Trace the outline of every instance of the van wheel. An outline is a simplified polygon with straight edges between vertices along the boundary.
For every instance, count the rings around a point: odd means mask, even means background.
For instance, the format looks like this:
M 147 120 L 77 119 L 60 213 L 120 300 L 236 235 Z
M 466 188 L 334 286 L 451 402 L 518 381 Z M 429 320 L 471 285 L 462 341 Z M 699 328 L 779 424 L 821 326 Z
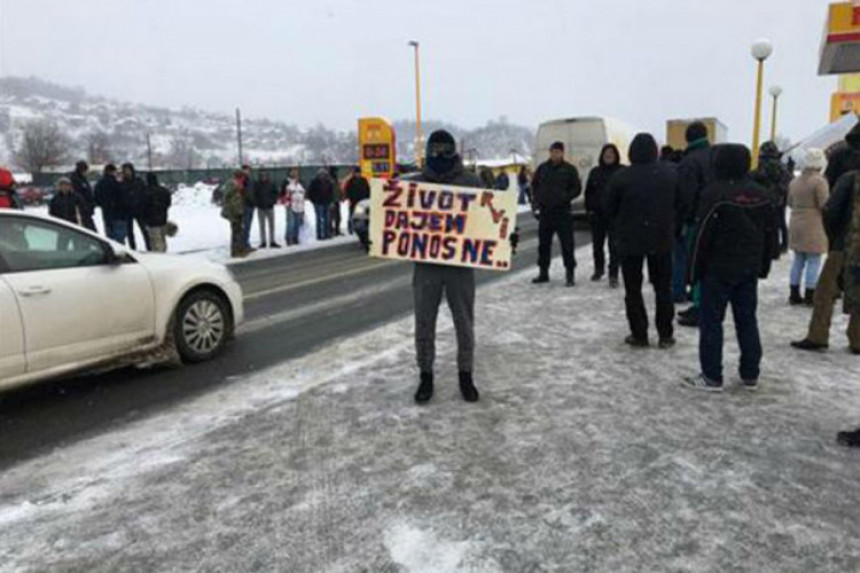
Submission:
M 184 298 L 178 306 L 174 323 L 174 336 L 176 347 L 183 361 L 190 363 L 197 363 L 211 359 L 221 351 L 227 340 L 230 332 L 230 316 L 223 298 L 212 292 L 206 291 L 198 291 Z

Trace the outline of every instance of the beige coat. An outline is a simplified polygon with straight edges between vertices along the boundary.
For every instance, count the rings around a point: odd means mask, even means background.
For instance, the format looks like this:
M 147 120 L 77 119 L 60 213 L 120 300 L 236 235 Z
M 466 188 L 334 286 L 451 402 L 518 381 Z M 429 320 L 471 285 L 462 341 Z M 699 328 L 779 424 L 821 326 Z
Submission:
M 792 250 L 805 253 L 823 254 L 828 252 L 828 241 L 823 224 L 822 211 L 829 196 L 829 187 L 826 179 L 816 172 L 812 171 L 804 171 L 801 176 L 795 179 L 791 184 L 789 190 L 788 204 L 791 209 L 791 213 L 789 229 L 789 246 Z

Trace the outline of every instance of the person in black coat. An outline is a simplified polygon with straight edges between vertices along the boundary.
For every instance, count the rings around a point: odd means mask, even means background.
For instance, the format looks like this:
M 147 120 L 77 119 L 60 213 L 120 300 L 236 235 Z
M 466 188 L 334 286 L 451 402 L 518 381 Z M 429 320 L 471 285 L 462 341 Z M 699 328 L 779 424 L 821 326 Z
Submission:
M 125 243 L 128 233 L 128 202 L 125 196 L 125 189 L 118 179 L 118 171 L 116 166 L 108 163 L 103 170 L 103 175 L 96 184 L 94 191 L 95 204 L 100 207 L 106 235 L 111 239 L 120 243 Z
M 151 245 L 143 217 L 143 208 L 146 191 L 146 185 L 142 179 L 137 176 L 134 166 L 130 163 L 126 163 L 122 165 L 122 179 L 121 183 L 127 210 L 127 233 L 128 243 L 131 249 L 136 250 L 137 248 L 134 232 L 134 224 L 136 221 L 144 239 L 145 246 L 147 251 L 151 251 Z
M 687 298 L 688 257 L 690 246 L 695 238 L 697 227 L 697 218 L 701 193 L 714 179 L 713 168 L 713 148 L 710 143 L 708 128 L 703 122 L 695 121 L 688 126 L 685 135 L 687 146 L 682 160 L 678 165 L 679 189 L 679 219 L 682 223 L 678 227 L 673 262 L 673 296 L 676 303 L 684 302 Z M 679 325 L 693 327 L 698 326 L 698 288 L 693 285 L 693 306 L 679 313 Z
M 88 205 L 85 199 L 73 189 L 73 185 L 70 179 L 66 177 L 62 177 L 56 183 L 57 189 L 57 193 L 51 200 L 49 204 L 49 215 L 56 218 L 61 219 L 79 226 L 84 226 L 85 219 Z
M 83 160 L 77 162 L 75 169 L 69 176 L 73 189 L 84 201 L 87 207 L 83 222 L 83 226 L 93 231 L 97 231 L 93 218 L 94 211 L 96 207 L 93 190 L 87 178 L 89 169 L 88 164 Z
M 370 197 L 370 186 L 368 180 L 363 176 L 359 167 L 355 167 L 352 174 L 346 183 L 345 188 L 345 192 L 349 207 L 348 233 L 353 235 L 353 219 L 355 208 L 359 202 Z
M 701 371 L 699 375 L 684 380 L 684 384 L 693 389 L 717 392 L 723 389 L 722 353 L 723 345 L 723 322 L 727 306 L 731 303 L 738 341 L 741 350 L 740 376 L 747 390 L 756 390 L 758 383 L 762 350 L 756 315 L 758 279 L 767 277 L 773 258 L 775 227 L 772 195 L 749 178 L 751 155 L 748 147 L 741 145 L 719 145 L 715 154 L 715 181 L 704 190 L 698 218 L 700 222 L 690 261 L 691 280 L 701 283 L 700 328 L 699 354 Z
M 591 227 L 594 261 L 594 274 L 591 281 L 600 281 L 604 275 L 606 268 L 605 248 L 608 237 L 609 249 L 609 275 L 610 285 L 614 288 L 618 286 L 619 265 L 617 255 L 614 235 L 604 208 L 604 198 L 610 181 L 613 175 L 622 169 L 619 150 L 614 144 L 607 144 L 602 148 L 599 160 L 599 164 L 590 172 L 586 186 L 585 195 L 585 205 Z
M 278 248 L 282 247 L 275 241 L 275 219 L 274 208 L 278 198 L 279 193 L 275 183 L 271 181 L 270 173 L 262 171 L 259 178 L 253 185 L 254 202 L 257 210 L 260 238 L 260 248 Z
M 308 198 L 314 206 L 316 218 L 316 226 L 317 240 L 325 240 L 330 238 L 330 206 L 333 201 L 335 196 L 334 183 L 328 172 L 324 169 L 320 169 L 310 183 L 308 189 Z
M 343 199 L 343 195 L 338 176 L 338 171 L 336 167 L 330 166 L 328 172 L 333 184 L 333 199 L 330 208 L 330 236 L 334 237 L 342 235 L 341 228 L 341 212 L 340 207 Z
M 656 295 L 656 321 L 661 349 L 674 346 L 673 329 L 674 307 L 671 290 L 672 270 L 672 258 L 679 207 L 677 170 L 673 166 L 657 161 L 659 152 L 656 141 L 650 134 L 640 133 L 633 139 L 629 151 L 631 166 L 615 174 L 609 184 L 605 205 L 606 214 L 615 227 L 617 252 L 620 256 L 626 296 L 625 303 L 631 334 L 624 342 L 636 347 L 648 346 L 648 319 L 642 294 L 643 276 L 643 264 L 647 261 L 649 278 Z
M 142 210 L 142 216 L 150 242 L 152 252 L 167 252 L 167 238 L 168 211 L 172 203 L 171 192 L 159 184 L 157 177 L 154 173 L 148 173 L 147 178 L 147 183 Z
M 575 286 L 574 275 L 576 264 L 574 252 L 574 237 L 571 204 L 581 193 L 582 189 L 580 177 L 576 167 L 564 160 L 565 151 L 563 142 L 557 141 L 550 146 L 550 159 L 539 166 L 532 181 L 533 199 L 532 209 L 539 220 L 539 251 L 538 256 L 539 276 L 533 280 L 533 284 L 549 283 L 549 269 L 551 260 L 553 236 L 558 235 L 566 271 L 566 284 L 570 287 Z
M 788 192 L 793 176 L 781 162 L 782 155 L 775 143 L 769 141 L 762 144 L 760 148 L 760 162 L 757 169 L 752 173 L 752 178 L 760 185 L 770 192 L 773 200 L 774 215 L 778 232 L 776 240 L 779 248 L 774 255 L 777 259 L 783 253 L 787 253 L 789 244 L 786 213 Z

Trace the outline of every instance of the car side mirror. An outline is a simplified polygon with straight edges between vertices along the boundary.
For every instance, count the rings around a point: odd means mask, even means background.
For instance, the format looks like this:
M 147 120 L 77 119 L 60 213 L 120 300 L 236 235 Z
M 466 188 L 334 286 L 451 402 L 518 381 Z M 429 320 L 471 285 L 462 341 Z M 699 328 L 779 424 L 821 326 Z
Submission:
M 118 245 L 108 244 L 109 254 L 109 259 L 110 264 L 115 265 L 120 265 L 127 260 L 128 253 L 124 246 Z

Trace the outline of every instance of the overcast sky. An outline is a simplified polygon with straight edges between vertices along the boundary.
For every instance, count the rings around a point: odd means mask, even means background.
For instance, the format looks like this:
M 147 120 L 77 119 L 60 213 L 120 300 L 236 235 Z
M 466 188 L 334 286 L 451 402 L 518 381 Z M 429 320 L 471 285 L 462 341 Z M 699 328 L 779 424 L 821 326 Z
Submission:
M 781 100 L 781 132 L 796 140 L 827 122 L 835 79 L 816 76 L 818 56 L 828 1 L 821 0 L 149 0 L 0 0 L 0 75 L 31 75 L 86 88 L 89 92 L 137 102 L 175 107 L 186 105 L 227 112 L 239 105 L 247 116 L 267 116 L 307 126 L 320 122 L 339 129 L 351 129 L 361 115 L 379 115 L 393 119 L 414 117 L 413 64 L 408 39 L 421 40 L 424 116 L 472 127 L 503 115 L 513 122 L 534 126 L 545 120 L 564 116 L 611 115 L 663 137 L 667 117 L 716 116 L 728 125 L 730 139 L 747 142 L 751 137 L 754 88 L 754 63 L 749 44 L 757 37 L 770 37 L 776 49 L 767 66 L 766 87 L 777 82 L 786 90 Z

